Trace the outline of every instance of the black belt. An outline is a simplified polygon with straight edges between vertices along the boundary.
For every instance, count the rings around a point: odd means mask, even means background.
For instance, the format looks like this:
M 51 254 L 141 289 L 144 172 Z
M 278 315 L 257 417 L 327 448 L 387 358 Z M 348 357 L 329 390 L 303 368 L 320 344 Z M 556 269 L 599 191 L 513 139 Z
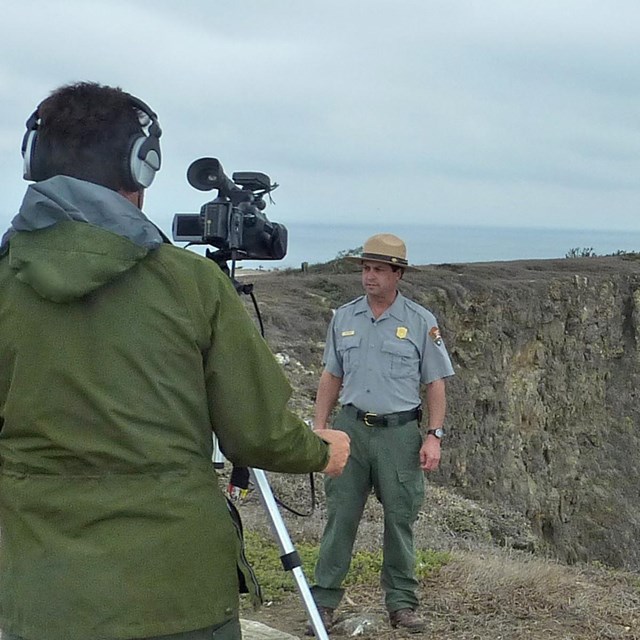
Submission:
M 393 413 L 383 414 L 362 411 L 353 405 L 345 405 L 344 408 L 355 413 L 356 418 L 364 422 L 364 424 L 371 427 L 376 426 L 382 427 L 399 426 L 413 420 L 420 420 L 422 411 L 420 406 L 410 410 Z

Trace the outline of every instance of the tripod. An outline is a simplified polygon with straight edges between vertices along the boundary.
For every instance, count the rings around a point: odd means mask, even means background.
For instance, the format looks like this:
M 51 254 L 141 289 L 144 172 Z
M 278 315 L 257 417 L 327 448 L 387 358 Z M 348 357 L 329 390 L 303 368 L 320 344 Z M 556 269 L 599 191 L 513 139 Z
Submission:
M 299 594 L 303 602 L 316 637 L 320 640 L 328 640 L 328 635 L 326 631 L 302 569 L 300 557 L 291 540 L 267 479 L 265 471 L 261 469 L 249 468 L 249 475 L 259 494 L 261 503 L 269 516 L 271 529 L 278 543 L 281 555 L 280 559 L 285 571 L 291 571 Z M 225 459 L 219 448 L 217 440 L 214 435 L 214 468 L 223 469 Z
M 302 569 L 300 557 L 292 543 L 270 487 L 264 470 L 250 468 L 249 473 L 252 480 L 259 493 L 261 502 L 269 517 L 272 531 L 277 541 L 281 552 L 280 559 L 285 571 L 291 571 L 298 591 L 308 615 L 311 625 L 318 640 L 329 640 L 328 635 L 321 618 Z M 253 285 L 239 283 L 235 278 L 235 260 L 232 260 L 232 271 L 227 268 L 226 260 L 229 256 L 221 252 L 207 252 L 206 256 L 214 260 L 231 279 L 238 294 L 250 295 L 259 320 L 262 335 L 264 336 L 264 329 L 258 306 L 253 293 Z M 214 468 L 219 469 L 223 467 L 225 458 L 218 445 L 218 442 L 214 435 Z

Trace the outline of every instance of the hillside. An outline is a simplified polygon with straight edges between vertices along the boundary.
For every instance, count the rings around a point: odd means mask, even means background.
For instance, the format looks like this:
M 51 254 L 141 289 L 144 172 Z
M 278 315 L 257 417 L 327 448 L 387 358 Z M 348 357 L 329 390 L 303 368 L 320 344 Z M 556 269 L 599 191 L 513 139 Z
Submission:
M 438 318 L 457 373 L 449 384 L 448 437 L 444 446 L 441 470 L 429 476 L 429 488 L 415 534 L 419 547 L 452 551 L 454 560 L 424 587 L 436 638 L 640 638 L 640 562 L 639 419 L 636 399 L 640 357 L 640 263 L 622 256 L 544 261 L 426 266 L 420 273 L 406 274 L 402 292 L 432 310 Z M 359 273 L 341 263 L 312 266 L 308 272 L 265 272 L 241 279 L 253 283 L 269 344 L 283 364 L 295 390 L 291 405 L 304 417 L 311 417 L 326 327 L 333 309 L 361 293 Z M 317 540 L 323 525 L 323 494 L 318 482 L 318 508 L 310 519 L 284 515 L 293 540 Z M 272 476 L 274 493 L 300 509 L 308 509 L 308 488 L 302 478 Z M 379 548 L 381 531 L 380 512 L 371 499 L 357 540 L 360 547 Z M 267 532 L 267 522 L 255 496 L 240 507 L 248 527 Z M 352 602 L 354 610 L 380 607 L 378 594 L 370 589 Z M 288 604 L 304 618 L 296 597 Z

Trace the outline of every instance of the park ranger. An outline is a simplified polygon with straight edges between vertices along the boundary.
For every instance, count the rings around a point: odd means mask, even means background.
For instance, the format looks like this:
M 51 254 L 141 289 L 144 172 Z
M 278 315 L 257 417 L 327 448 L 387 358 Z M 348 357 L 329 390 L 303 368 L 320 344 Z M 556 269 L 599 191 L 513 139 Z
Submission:
M 325 483 L 328 518 L 315 571 L 315 584 L 312 591 L 326 627 L 331 628 L 334 613 L 344 593 L 341 584 L 348 570 L 357 530 L 368 496 L 373 489 L 384 510 L 384 538 L 381 582 L 391 625 L 415 632 L 423 631 L 425 624 L 416 612 L 418 604 L 412 528 L 424 499 L 423 472 L 438 468 L 446 405 L 444 379 L 454 372 L 435 317 L 432 313 L 399 293 L 397 286 L 405 271 L 416 269 L 407 264 L 405 242 L 392 234 L 379 234 L 367 239 L 362 255 L 347 258 L 361 262 L 364 295 L 338 308 L 329 326 L 316 402 L 314 425 L 316 429 L 336 429 L 348 433 L 351 439 L 351 457 L 341 478 L 328 478 Z M 426 429 L 421 433 L 421 384 L 426 386 Z M 332 426 L 328 422 L 337 402 L 342 406 Z

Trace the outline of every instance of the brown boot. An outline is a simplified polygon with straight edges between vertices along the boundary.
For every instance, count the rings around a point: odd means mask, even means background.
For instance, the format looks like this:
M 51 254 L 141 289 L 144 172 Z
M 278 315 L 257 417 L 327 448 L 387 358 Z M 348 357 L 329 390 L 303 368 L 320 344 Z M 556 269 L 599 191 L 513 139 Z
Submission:
M 333 625 L 334 612 L 333 608 L 321 606 L 317 606 L 318 612 L 326 631 L 328 633 Z M 315 632 L 313 627 L 311 623 L 309 623 L 306 628 L 305 633 L 306 636 L 314 636 Z
M 389 613 L 390 624 L 394 629 L 399 627 L 407 630 L 412 633 L 421 633 L 426 627 L 426 623 L 412 608 L 404 608 Z

